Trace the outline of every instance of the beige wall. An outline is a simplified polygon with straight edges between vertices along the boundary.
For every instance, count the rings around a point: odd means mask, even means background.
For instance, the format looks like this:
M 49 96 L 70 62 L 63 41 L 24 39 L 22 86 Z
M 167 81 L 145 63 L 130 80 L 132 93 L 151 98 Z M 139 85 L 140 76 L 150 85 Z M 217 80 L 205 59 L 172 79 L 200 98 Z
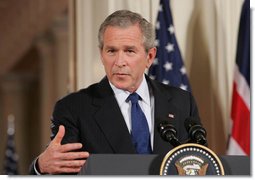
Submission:
M 229 119 L 232 90 L 233 68 L 235 61 L 235 55 L 238 27 L 241 7 L 243 0 L 172 0 L 171 5 L 175 26 L 175 31 L 181 51 L 187 70 L 195 98 L 198 104 L 202 121 L 207 130 L 208 134 L 209 146 L 218 153 L 224 154 L 225 152 L 229 127 Z M 77 26 L 77 88 L 83 88 L 94 82 L 99 81 L 104 75 L 104 71 L 100 61 L 97 45 L 97 29 L 106 16 L 116 10 L 124 8 L 139 12 L 154 24 L 156 19 L 158 4 L 159 0 L 107 0 L 103 1 L 95 0 L 77 0 L 76 8 Z

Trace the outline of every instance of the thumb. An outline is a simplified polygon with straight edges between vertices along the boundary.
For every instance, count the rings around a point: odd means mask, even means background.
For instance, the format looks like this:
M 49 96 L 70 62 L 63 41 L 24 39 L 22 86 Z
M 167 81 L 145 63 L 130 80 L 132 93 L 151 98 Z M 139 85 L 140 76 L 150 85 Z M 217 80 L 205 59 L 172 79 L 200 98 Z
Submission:
M 61 142 L 65 134 L 65 128 L 62 124 L 61 126 L 60 124 L 58 132 L 55 137 L 53 141 L 57 144 L 61 144 Z

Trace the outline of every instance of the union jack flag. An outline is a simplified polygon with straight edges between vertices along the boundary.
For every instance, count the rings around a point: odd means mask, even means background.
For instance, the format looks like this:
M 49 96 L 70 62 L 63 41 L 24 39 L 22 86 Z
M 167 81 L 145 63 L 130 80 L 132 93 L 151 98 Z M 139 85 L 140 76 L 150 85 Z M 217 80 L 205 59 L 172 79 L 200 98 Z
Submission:
M 250 4 L 249 0 L 245 0 L 242 9 L 240 20 L 238 40 L 236 60 L 236 63 L 234 71 L 234 77 L 233 88 L 232 103 L 231 116 L 232 130 L 231 134 L 227 153 L 230 155 L 250 155 L 250 95 L 251 91 L 250 90 Z

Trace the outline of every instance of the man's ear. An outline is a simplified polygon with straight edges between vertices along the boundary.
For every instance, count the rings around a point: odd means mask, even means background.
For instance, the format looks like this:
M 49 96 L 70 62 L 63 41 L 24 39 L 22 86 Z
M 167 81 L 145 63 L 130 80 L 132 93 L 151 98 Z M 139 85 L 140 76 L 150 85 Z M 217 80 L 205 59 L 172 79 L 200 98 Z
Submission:
M 103 49 L 101 48 L 99 48 L 100 58 L 102 63 L 104 64 L 102 53 Z
M 149 68 L 154 61 L 154 60 L 156 56 L 157 49 L 158 48 L 154 47 L 150 49 L 149 50 L 147 56 L 147 63 L 146 68 Z

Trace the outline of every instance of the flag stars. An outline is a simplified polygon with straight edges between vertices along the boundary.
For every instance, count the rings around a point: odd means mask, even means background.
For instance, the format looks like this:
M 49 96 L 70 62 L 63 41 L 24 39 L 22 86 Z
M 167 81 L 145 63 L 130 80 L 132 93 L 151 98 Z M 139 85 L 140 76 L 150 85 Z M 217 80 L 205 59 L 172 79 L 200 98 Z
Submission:
M 169 62 L 166 62 L 164 65 L 165 70 L 168 71 L 174 69 L 172 68 L 173 64 Z
M 174 52 L 174 44 L 168 43 L 166 47 L 165 47 L 168 53 L 172 52 L 173 50 Z
M 158 8 L 158 11 L 161 12 L 162 12 L 163 9 L 161 3 Z
M 182 68 L 181 67 L 180 71 L 182 74 L 183 75 L 187 74 L 186 73 L 186 69 L 183 65 Z
M 158 63 L 158 58 L 155 58 L 153 62 L 153 65 L 157 65 Z
M 155 27 L 156 39 L 154 42 L 155 48 L 156 46 L 158 52 L 156 57 L 154 61 L 149 69 L 148 75 L 153 79 L 160 80 L 163 84 L 172 86 L 177 87 L 184 90 L 189 91 L 190 89 L 186 73 L 187 74 L 185 66 L 182 61 L 181 55 L 179 51 L 177 41 L 175 36 L 176 30 L 172 21 L 171 10 L 168 8 L 171 6 L 167 5 L 165 8 L 163 4 L 158 5 L 158 11 L 157 20 L 155 23 Z
M 169 85 L 169 80 L 163 79 L 162 82 L 164 84 Z
M 155 25 L 155 27 L 158 31 L 160 28 L 160 22 L 158 20 Z
M 174 34 L 175 30 L 174 31 L 174 26 L 171 24 L 168 29 L 168 31 L 171 33 L 169 34 Z
M 159 47 L 159 40 L 157 38 L 154 42 L 154 45 L 157 47 Z
M 187 85 L 182 84 L 181 83 L 180 88 L 187 91 L 187 87 L 188 89 Z
M 153 80 L 155 80 L 156 77 L 153 75 L 148 76 Z

